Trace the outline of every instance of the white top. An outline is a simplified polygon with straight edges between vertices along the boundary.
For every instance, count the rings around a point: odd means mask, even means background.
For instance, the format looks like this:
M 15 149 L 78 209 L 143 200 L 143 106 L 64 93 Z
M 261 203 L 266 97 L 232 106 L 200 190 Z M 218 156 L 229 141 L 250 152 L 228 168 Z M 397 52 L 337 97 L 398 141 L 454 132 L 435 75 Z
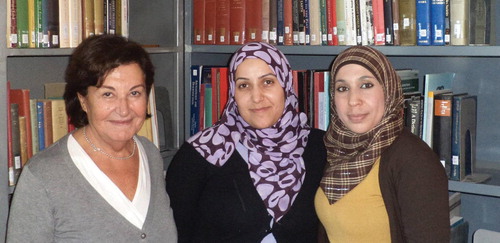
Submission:
M 71 158 L 76 166 L 85 178 L 98 193 L 116 210 L 133 225 L 141 230 L 147 215 L 149 205 L 151 190 L 151 185 L 149 169 L 144 149 L 139 140 L 134 138 L 138 148 L 139 156 L 139 171 L 137 187 L 133 200 L 131 202 L 108 176 L 101 171 L 72 135 L 69 136 L 67 145 Z

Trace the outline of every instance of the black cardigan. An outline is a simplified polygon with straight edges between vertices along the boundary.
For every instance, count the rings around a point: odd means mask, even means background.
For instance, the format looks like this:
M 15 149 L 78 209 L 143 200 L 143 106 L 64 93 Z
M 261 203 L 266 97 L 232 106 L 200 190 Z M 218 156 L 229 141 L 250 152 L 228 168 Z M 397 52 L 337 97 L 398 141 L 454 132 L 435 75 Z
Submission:
M 326 152 L 323 141 L 324 132 L 313 128 L 308 138 L 308 143 L 303 156 L 306 168 L 306 176 L 301 189 L 291 208 L 284 217 L 271 228 L 270 224 L 271 218 L 255 188 L 250 177 L 247 164 L 236 150 L 223 167 L 217 167 L 209 163 L 188 143 L 184 143 L 175 156 L 167 172 L 166 185 L 171 202 L 178 231 L 179 242 L 260 242 L 271 230 L 278 242 L 316 242 L 318 221 L 314 207 L 314 196 L 321 180 L 326 160 Z

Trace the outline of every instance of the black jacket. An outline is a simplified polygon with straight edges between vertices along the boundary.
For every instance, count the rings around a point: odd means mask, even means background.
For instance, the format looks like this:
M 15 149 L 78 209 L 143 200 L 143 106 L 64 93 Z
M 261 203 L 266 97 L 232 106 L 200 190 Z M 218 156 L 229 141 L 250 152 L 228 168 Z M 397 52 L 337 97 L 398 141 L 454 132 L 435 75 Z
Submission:
M 184 143 L 175 156 L 167 172 L 166 185 L 171 202 L 178 231 L 179 242 L 260 242 L 271 230 L 278 242 L 316 242 L 318 221 L 314 207 L 314 197 L 323 173 L 326 160 L 326 152 L 323 141 L 324 131 L 313 129 L 308 138 L 308 143 L 303 156 L 306 168 L 306 176 L 302 188 L 288 213 L 271 228 L 270 225 L 271 217 L 268 213 L 263 202 L 254 186 L 250 177 L 247 164 L 236 150 L 223 167 L 217 167 L 209 163 L 188 143 Z

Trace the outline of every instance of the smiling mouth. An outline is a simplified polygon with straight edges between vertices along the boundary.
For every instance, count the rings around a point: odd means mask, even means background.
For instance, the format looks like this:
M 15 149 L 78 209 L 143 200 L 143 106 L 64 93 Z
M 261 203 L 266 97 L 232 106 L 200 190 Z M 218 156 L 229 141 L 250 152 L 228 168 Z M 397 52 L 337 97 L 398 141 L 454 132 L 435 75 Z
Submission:
M 362 122 L 367 115 L 365 114 L 358 114 L 356 115 L 348 115 L 350 121 L 353 122 Z
M 249 109 L 253 112 L 258 113 L 267 111 L 269 108 L 270 107 L 262 107 L 260 108 Z

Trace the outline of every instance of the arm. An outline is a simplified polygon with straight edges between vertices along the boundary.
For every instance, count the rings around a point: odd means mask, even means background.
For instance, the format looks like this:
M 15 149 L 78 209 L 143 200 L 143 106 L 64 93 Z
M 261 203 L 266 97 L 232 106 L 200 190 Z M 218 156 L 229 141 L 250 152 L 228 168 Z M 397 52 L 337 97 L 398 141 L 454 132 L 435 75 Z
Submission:
M 400 150 L 399 154 L 403 156 L 396 179 L 397 201 L 399 205 L 402 225 L 407 242 L 449 242 L 449 216 L 448 193 L 448 183 L 445 171 L 438 158 L 430 148 L 425 145 L 419 140 L 416 144 L 408 143 L 407 149 Z
M 16 187 L 11 206 L 9 219 L 8 223 L 7 242 L 54 242 L 54 220 L 52 216 L 52 212 L 49 200 L 42 182 L 32 174 L 28 166 L 23 169 L 23 170 Z
M 203 191 L 206 179 L 205 168 L 208 164 L 194 148 L 185 143 L 180 149 L 174 157 L 168 169 L 166 179 L 166 188 L 170 198 L 178 233 L 178 238 L 179 242 L 190 242 L 196 230 L 198 212 L 199 208 L 197 203 L 199 198 Z

